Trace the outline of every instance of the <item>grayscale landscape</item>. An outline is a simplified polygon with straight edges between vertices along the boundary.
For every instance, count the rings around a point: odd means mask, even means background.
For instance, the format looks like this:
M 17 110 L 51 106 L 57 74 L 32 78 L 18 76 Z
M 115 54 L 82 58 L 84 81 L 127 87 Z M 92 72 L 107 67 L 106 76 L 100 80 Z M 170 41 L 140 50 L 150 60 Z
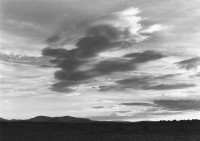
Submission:
M 123 141 L 135 140 L 176 141 L 199 141 L 199 131 L 200 109 L 200 6 L 200 0 L 122 0 L 0 0 L 0 129 L 1 139 L 7 141 L 22 140 L 51 140 L 68 140 Z

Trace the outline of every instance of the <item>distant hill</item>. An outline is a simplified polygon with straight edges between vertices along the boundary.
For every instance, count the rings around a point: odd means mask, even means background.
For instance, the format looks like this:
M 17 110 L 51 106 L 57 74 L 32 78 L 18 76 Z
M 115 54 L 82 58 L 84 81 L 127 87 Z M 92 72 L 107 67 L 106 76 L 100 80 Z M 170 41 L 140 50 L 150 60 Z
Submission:
M 8 121 L 6 119 L 0 118 L 0 121 Z
M 82 118 L 72 117 L 68 116 L 64 116 L 62 117 L 55 117 L 52 119 L 58 120 L 64 122 L 91 122 L 91 120 L 90 119 Z
M 73 122 L 82 123 L 91 122 L 91 121 L 90 119 L 82 118 L 71 117 L 69 116 L 56 117 L 40 116 L 36 116 L 36 117 L 25 120 L 6 120 L 2 118 L 0 118 L 0 121 L 9 121 L 7 122 L 12 121 L 20 121 L 27 122 L 25 121 L 38 122 Z
M 42 122 L 49 121 L 53 118 L 46 116 L 39 116 L 32 118 L 28 119 L 28 121 L 37 122 Z

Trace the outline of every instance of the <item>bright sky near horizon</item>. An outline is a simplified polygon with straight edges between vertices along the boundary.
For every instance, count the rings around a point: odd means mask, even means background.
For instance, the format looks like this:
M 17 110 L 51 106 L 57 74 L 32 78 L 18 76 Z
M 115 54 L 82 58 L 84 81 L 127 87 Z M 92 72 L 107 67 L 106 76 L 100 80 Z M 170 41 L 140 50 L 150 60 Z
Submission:
M 200 119 L 200 23 L 200 0 L 170 0 L 166 1 L 156 0 L 0 0 L 0 107 L 0 117 L 10 119 L 25 119 L 40 115 L 49 116 L 65 116 L 84 117 L 96 120 L 121 120 L 130 121 L 153 120 L 190 119 Z

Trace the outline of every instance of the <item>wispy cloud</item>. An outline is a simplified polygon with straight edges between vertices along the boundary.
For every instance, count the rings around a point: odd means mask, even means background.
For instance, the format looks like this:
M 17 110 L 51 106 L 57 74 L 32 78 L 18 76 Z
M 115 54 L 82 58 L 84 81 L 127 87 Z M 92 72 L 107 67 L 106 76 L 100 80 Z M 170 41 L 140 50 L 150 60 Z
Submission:
M 169 90 L 184 89 L 192 87 L 196 87 L 197 85 L 194 83 L 174 83 L 167 83 L 165 82 L 167 77 L 166 76 L 166 75 L 156 77 L 152 75 L 148 75 L 146 76 L 135 76 L 135 77 L 118 80 L 115 83 L 115 84 L 108 86 L 100 86 L 99 89 L 101 91 L 108 91 L 112 90 L 117 91 L 122 91 L 126 89 L 144 90 L 158 90 L 162 91 L 165 90 Z M 170 77 L 174 77 L 176 75 L 170 75 Z M 162 80 L 161 81 L 161 82 L 158 81 Z
M 151 103 L 140 103 L 134 102 L 126 103 L 122 103 L 120 104 L 128 107 L 132 107 L 132 109 L 126 110 L 115 111 L 110 114 L 106 115 L 92 116 L 88 118 L 90 118 L 94 120 L 118 120 L 116 121 L 125 120 L 134 121 L 151 119 L 160 118 L 165 119 L 164 116 L 169 118 L 170 116 L 175 117 L 170 119 L 186 118 L 186 117 L 191 119 L 194 118 L 192 115 L 188 115 L 184 116 L 184 112 L 191 111 L 199 111 L 200 109 L 200 107 L 199 100 L 191 100 L 193 99 L 183 100 L 179 99 L 179 100 L 171 100 L 165 99 L 167 100 L 155 100 Z M 133 112 L 136 107 L 147 107 L 142 110 L 135 113 L 136 112 Z M 101 108 L 107 108 L 105 107 L 98 107 Z M 177 115 L 181 115 L 180 117 Z M 98 110 L 98 108 L 95 109 Z
M 169 29 L 169 26 L 157 24 L 156 24 L 154 25 L 153 25 L 149 27 L 148 28 L 141 31 L 139 32 L 144 33 L 152 33 L 160 31 L 163 31 Z
M 22 22 L 17 20 L 9 19 L 7 20 L 5 20 L 4 23 L 5 24 L 9 26 L 15 26 L 15 27 L 23 29 L 30 30 L 42 31 L 47 32 L 47 31 L 43 29 L 45 28 L 43 28 L 38 25 L 28 22 Z

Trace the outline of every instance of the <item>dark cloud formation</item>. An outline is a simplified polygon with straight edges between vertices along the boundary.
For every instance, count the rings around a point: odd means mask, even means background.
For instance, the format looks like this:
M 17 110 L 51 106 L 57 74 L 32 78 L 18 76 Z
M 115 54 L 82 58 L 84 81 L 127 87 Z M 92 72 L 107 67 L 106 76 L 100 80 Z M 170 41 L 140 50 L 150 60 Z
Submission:
M 60 83 L 68 81 L 73 82 L 74 85 L 82 83 L 86 80 L 100 76 L 109 75 L 116 72 L 123 72 L 132 70 L 136 70 L 138 64 L 144 63 L 155 60 L 163 58 L 165 56 L 158 52 L 152 51 L 147 51 L 125 55 L 124 57 L 116 59 L 109 59 L 97 62 L 89 67 L 92 67 L 88 70 L 80 70 L 80 67 L 84 67 L 91 63 L 95 57 L 97 57 L 99 53 L 110 49 L 123 47 L 124 43 L 127 43 L 126 39 L 131 36 L 128 29 L 122 29 L 106 24 L 98 24 L 90 27 L 87 31 L 85 37 L 80 38 L 76 44 L 76 48 L 69 50 L 62 48 L 45 48 L 43 51 L 43 55 L 52 57 L 51 63 L 55 64 L 56 68 L 57 67 L 61 69 L 55 73 L 55 78 L 61 81 L 58 85 L 53 85 L 53 90 L 57 90 L 57 89 L 62 87 L 66 87 L 68 85 L 60 85 Z M 59 39 L 56 35 L 55 37 L 47 38 L 48 42 L 55 41 Z
M 139 14 L 139 9 L 130 7 L 130 8 L 120 12 L 116 12 L 106 16 L 102 16 L 92 21 L 88 20 L 87 25 L 88 26 L 84 26 L 85 35 L 80 37 L 76 42 L 75 48 L 67 50 L 63 48 L 58 48 L 66 44 L 71 36 L 64 32 L 57 33 L 47 39 L 46 42 L 49 46 L 43 50 L 43 56 L 49 56 L 53 58 L 51 62 L 57 67 L 61 69 L 55 73 L 55 78 L 59 80 L 60 82 L 65 81 L 75 82 L 74 85 L 85 83 L 87 81 L 97 77 L 103 76 L 107 76 L 117 72 L 124 72 L 134 70 L 140 65 L 147 62 L 157 60 L 166 57 L 166 56 L 159 52 L 151 50 L 144 51 L 135 53 L 131 53 L 117 58 L 112 58 L 100 60 L 101 59 L 99 55 L 100 53 L 117 49 L 121 49 L 125 47 L 130 47 L 134 46 L 137 42 L 144 41 L 148 36 L 139 32 L 142 28 L 141 21 L 141 17 L 135 15 Z M 140 85 L 135 82 L 136 87 Z M 52 87 L 57 87 L 57 85 L 53 85 Z M 66 85 L 62 87 L 71 87 Z M 54 47 L 54 42 L 57 48 Z M 140 83 L 146 83 L 145 81 Z
M 97 87 L 100 88 L 97 90 L 105 92 L 107 91 L 116 90 L 121 90 L 121 88 L 117 87 L 115 86 L 117 85 L 111 85 L 107 86 L 101 86 Z
M 193 58 L 185 60 L 178 62 L 175 63 L 182 69 L 190 70 L 193 69 L 197 69 L 197 68 L 200 64 L 200 57 L 197 57 Z
M 63 58 L 67 55 L 67 51 L 68 50 L 64 49 L 58 48 L 60 49 L 45 48 L 42 53 L 44 56 L 48 56 L 58 58 Z
M 154 104 L 155 104 L 159 107 L 161 107 L 168 110 L 173 111 L 183 111 L 192 110 L 199 111 L 200 109 L 200 100 L 154 100 Z
M 102 61 L 95 65 L 94 69 L 91 71 L 95 71 L 97 72 L 101 75 L 105 75 L 110 74 L 114 72 L 120 72 L 132 70 L 136 69 L 136 68 L 135 64 L 132 64 L 131 61 L 119 59 L 115 59 L 117 60 L 108 60 Z
M 119 80 L 117 82 L 118 84 L 125 85 L 132 85 L 143 84 L 147 83 L 148 80 L 153 78 L 151 77 L 153 76 L 135 76 L 135 77 Z
M 55 78 L 56 78 L 63 81 L 81 81 L 86 80 L 92 78 L 96 76 L 102 75 L 105 73 L 111 73 L 116 67 L 116 72 L 121 70 L 117 70 L 118 67 L 119 69 L 122 65 L 126 65 L 123 63 L 116 62 L 110 61 L 104 61 L 97 64 L 93 70 L 85 71 L 81 71 L 80 72 L 79 67 L 83 66 L 89 62 L 91 58 L 97 56 L 97 54 L 108 49 L 115 47 L 119 43 L 112 41 L 119 39 L 120 34 L 125 34 L 123 33 L 118 31 L 118 29 L 107 25 L 102 25 L 98 26 L 94 26 L 90 28 L 87 32 L 85 37 L 81 38 L 76 44 L 77 48 L 71 49 L 73 50 L 68 50 L 60 48 L 54 49 L 56 48 L 45 48 L 43 51 L 43 55 L 52 57 L 55 58 L 50 61 L 55 64 L 57 68 L 58 67 L 62 70 L 56 72 L 55 74 Z M 56 40 L 59 38 L 55 37 L 50 40 Z M 128 67 L 130 66 L 126 63 L 127 68 Z M 112 71 L 112 67 L 114 68 Z M 56 86 L 53 87 L 57 87 L 57 84 Z
M 151 76 L 137 76 L 130 78 L 120 80 L 116 81 L 114 85 L 106 86 L 100 86 L 99 89 L 101 91 L 118 90 L 130 89 L 151 90 L 170 90 L 179 89 L 183 89 L 191 87 L 195 87 L 196 86 L 195 84 L 187 83 L 176 83 L 170 84 L 172 83 L 166 84 L 161 84 L 157 82 L 157 80 L 164 79 L 170 77 L 176 76 L 176 74 L 168 74 L 170 75 L 157 76 L 159 77 Z
M 141 53 L 135 53 L 139 55 L 133 56 L 131 57 L 133 58 L 126 60 L 128 59 L 111 59 L 99 62 L 100 63 L 97 63 L 91 71 L 94 72 L 99 75 L 107 75 L 116 72 L 121 72 L 133 70 L 137 69 L 137 65 L 141 63 L 145 63 L 151 61 L 163 58 L 164 57 L 166 57 L 160 53 L 153 51 L 145 51 Z M 158 55 L 157 56 L 157 57 L 154 56 Z M 149 57 L 144 57 L 147 56 Z
M 89 36 L 82 38 L 76 43 L 77 48 L 70 50 L 63 49 L 57 48 L 59 49 L 54 49 L 48 48 L 44 49 L 43 54 L 43 55 L 60 58 L 67 59 L 80 59 L 78 58 L 85 59 L 91 57 L 93 57 L 97 54 L 95 53 L 100 53 L 102 51 L 107 49 L 109 45 L 110 44 L 108 39 L 102 36 L 98 36 L 94 37 L 92 36 Z

